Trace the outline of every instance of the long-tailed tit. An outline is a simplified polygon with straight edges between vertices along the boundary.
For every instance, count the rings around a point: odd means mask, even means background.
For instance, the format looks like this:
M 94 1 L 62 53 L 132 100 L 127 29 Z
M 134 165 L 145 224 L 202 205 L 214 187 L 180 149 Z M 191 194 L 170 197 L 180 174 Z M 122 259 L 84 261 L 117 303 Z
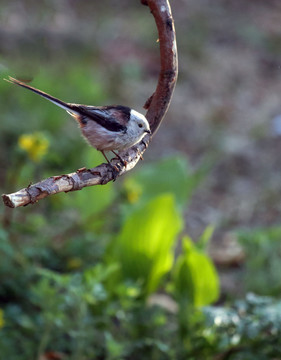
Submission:
M 9 80 L 5 79 L 7 81 L 30 90 L 59 106 L 67 111 L 79 124 L 82 134 L 89 143 L 91 145 L 98 150 L 100 150 L 109 164 L 109 160 L 103 151 L 111 151 L 123 162 L 119 155 L 114 150 L 122 151 L 140 142 L 145 135 L 151 133 L 149 124 L 146 118 L 138 112 L 125 106 L 115 105 L 117 106 L 89 106 L 64 102 L 42 91 L 28 85 L 9 76 Z

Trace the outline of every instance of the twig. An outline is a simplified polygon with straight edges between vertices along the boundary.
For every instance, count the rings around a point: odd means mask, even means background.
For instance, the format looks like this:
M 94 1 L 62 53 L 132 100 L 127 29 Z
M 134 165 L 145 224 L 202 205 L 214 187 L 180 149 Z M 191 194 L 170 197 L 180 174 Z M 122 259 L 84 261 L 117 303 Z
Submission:
M 91 169 L 82 168 L 73 173 L 51 177 L 11 194 L 3 194 L 2 197 L 5 205 L 12 208 L 32 204 L 45 197 L 62 192 L 81 190 L 83 187 L 106 184 L 132 169 L 137 163 L 146 149 L 151 139 L 148 134 L 140 143 L 120 154 L 126 166 L 115 159 L 110 162 L 113 167 L 108 164 L 103 164 Z M 168 109 L 176 83 L 178 70 L 176 39 L 174 25 L 170 7 L 168 0 L 141 0 L 141 3 L 149 7 L 153 15 L 158 29 L 160 49 L 161 68 L 158 80 L 158 84 L 155 92 L 147 101 L 143 108 L 148 109 L 146 117 L 149 121 L 153 136 L 155 134 Z M 117 176 L 113 169 L 114 167 L 118 169 Z

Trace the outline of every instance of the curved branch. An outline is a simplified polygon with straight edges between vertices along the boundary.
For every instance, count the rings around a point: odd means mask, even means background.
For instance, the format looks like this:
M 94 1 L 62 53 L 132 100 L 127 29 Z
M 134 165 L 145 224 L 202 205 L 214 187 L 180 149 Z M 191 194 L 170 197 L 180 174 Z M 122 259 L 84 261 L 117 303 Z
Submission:
M 168 0 L 143 0 L 142 3 L 147 4 L 150 8 L 155 19 L 158 30 L 160 47 L 160 54 L 161 68 L 155 93 L 148 99 L 144 107 L 148 110 L 146 117 L 148 120 L 153 134 L 156 132 L 162 121 L 169 107 L 177 79 L 178 71 L 178 63 L 177 54 L 176 37 L 173 18 L 172 17 L 170 5 Z
M 54 176 L 27 187 L 11 194 L 3 194 L 2 198 L 5 205 L 12 208 L 32 204 L 43 198 L 57 193 L 80 190 L 84 187 L 96 185 L 103 185 L 115 179 L 132 169 L 137 163 L 146 149 L 151 139 L 148 134 L 140 143 L 121 153 L 120 154 L 126 166 L 116 159 L 111 160 L 111 165 L 107 164 L 103 164 L 91 169 L 82 168 L 73 173 L 64 175 Z M 170 7 L 168 0 L 141 0 L 141 3 L 149 7 L 154 17 L 158 29 L 160 49 L 161 68 L 158 80 L 158 84 L 155 92 L 147 101 L 143 108 L 148 110 L 146 116 L 149 122 L 153 135 L 156 132 L 168 109 L 176 83 L 178 70 L 176 39 L 174 25 Z

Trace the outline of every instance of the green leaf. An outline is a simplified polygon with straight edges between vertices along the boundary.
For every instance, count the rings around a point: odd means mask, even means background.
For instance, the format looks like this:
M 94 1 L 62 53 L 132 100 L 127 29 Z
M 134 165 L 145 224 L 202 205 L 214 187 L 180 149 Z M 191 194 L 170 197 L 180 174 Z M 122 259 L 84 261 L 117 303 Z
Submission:
M 108 354 L 108 359 L 115 359 L 120 358 L 124 349 L 124 345 L 118 341 L 115 340 L 110 332 L 106 331 L 105 332 L 106 347 Z
M 182 220 L 175 207 L 174 197 L 170 194 L 164 194 L 152 200 L 147 204 L 141 208 L 136 210 L 128 216 L 124 225 L 114 244 L 113 253 L 113 259 L 120 262 L 122 276 L 126 279 L 141 281 L 144 285 L 144 293 L 150 293 L 156 289 L 161 279 L 171 268 L 173 260 L 173 256 L 172 247 L 178 234 L 182 227 Z
M 196 243 L 197 248 L 202 250 L 206 250 L 208 244 L 211 239 L 214 232 L 214 226 L 210 225 L 208 225 L 203 232 L 200 237 L 198 243 Z
M 183 240 L 183 253 L 177 259 L 173 272 L 173 284 L 176 297 L 182 302 L 186 301 L 190 304 L 196 306 L 202 306 L 207 305 L 217 300 L 219 293 L 219 279 L 215 268 L 209 257 L 195 246 L 190 238 L 186 237 Z

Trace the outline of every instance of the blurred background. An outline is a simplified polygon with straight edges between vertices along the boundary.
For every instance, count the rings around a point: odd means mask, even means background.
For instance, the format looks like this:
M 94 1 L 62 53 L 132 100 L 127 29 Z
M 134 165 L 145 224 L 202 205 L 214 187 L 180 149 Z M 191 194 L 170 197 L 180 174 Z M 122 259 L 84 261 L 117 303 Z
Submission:
M 169 294 L 163 301 L 173 315 L 173 305 L 179 306 L 184 318 L 186 306 L 180 299 L 188 298 L 188 306 L 221 305 L 231 304 L 238 298 L 244 298 L 249 291 L 278 300 L 281 292 L 281 228 L 280 224 L 281 128 L 281 3 L 277 0 L 235 0 L 179 0 L 171 2 L 177 34 L 179 58 L 179 78 L 170 109 L 144 157 L 134 170 L 113 184 L 50 197 L 35 205 L 13 210 L 0 206 L 0 251 L 2 259 L 0 266 L 0 322 L 3 352 L 14 359 L 70 359 L 137 358 L 135 351 L 154 359 L 172 358 L 172 350 L 159 340 L 157 331 L 167 324 L 169 316 L 145 314 L 153 323 L 155 334 L 139 331 L 144 328 L 138 312 L 145 313 L 144 305 L 154 293 Z M 155 23 L 147 8 L 132 0 L 105 0 L 101 2 L 69 0 L 12 0 L 0 0 L 0 74 L 2 79 L 10 75 L 24 81 L 65 101 L 93 105 L 124 104 L 144 113 L 142 106 L 155 89 L 159 68 L 159 48 Z M 104 161 L 99 153 L 85 144 L 74 121 L 63 110 L 21 88 L 0 80 L 1 123 L 0 183 L 1 193 L 9 193 L 49 176 L 71 172 L 82 167 L 93 167 Z M 185 263 L 188 251 L 197 251 L 199 269 L 206 261 L 206 287 L 211 295 L 201 294 L 201 280 L 195 280 L 193 265 Z M 175 319 L 179 332 L 180 354 L 190 355 L 194 350 L 187 340 L 189 329 Z M 136 341 L 131 349 L 121 337 L 120 323 L 127 324 L 126 332 Z M 95 328 L 93 353 L 86 353 L 87 335 Z M 184 264 L 190 290 L 187 295 L 183 287 Z M 211 350 L 210 355 L 227 349 L 233 341 Z M 75 312 L 80 326 L 73 329 L 71 319 Z M 161 236 L 153 233 L 156 222 L 162 230 Z M 155 221 L 151 223 L 145 214 L 150 214 Z M 152 357 L 150 348 L 158 348 Z M 129 320 L 120 308 L 130 314 Z M 70 338 L 73 342 L 74 349 L 68 343 Z

